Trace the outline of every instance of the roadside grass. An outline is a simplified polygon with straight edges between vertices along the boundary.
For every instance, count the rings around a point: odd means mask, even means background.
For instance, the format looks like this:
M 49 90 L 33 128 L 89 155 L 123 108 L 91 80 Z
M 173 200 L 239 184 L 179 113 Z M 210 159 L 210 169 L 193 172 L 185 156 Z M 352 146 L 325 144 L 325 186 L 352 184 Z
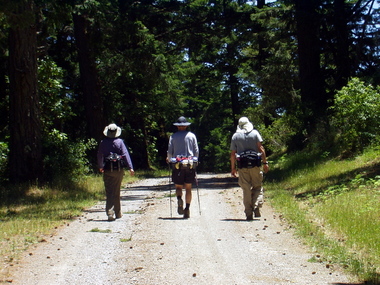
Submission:
M 22 252 L 28 249 L 30 245 L 46 241 L 46 236 L 54 234 L 55 230 L 64 225 L 79 215 L 86 209 L 105 199 L 103 180 L 101 175 L 93 175 L 82 178 L 82 180 L 68 189 L 66 185 L 57 185 L 40 187 L 28 185 L 10 185 L 6 188 L 0 189 L 0 193 L 11 193 L 6 197 L 1 197 L 0 202 L 0 256 L 1 260 L 0 273 L 0 284 L 6 277 L 6 268 L 13 263 L 17 262 Z M 167 175 L 167 171 L 156 170 L 154 171 L 137 171 L 134 177 L 131 177 L 127 170 L 123 180 L 123 184 L 132 183 L 140 179 L 156 177 L 161 177 Z
M 325 155 L 297 153 L 285 158 L 276 158 L 268 175 L 265 184 L 267 196 L 273 205 L 282 216 L 294 229 L 296 234 L 303 238 L 306 242 L 326 264 L 338 264 L 368 284 L 379 284 L 380 279 L 380 151 L 377 147 L 367 150 L 361 155 L 349 160 L 327 159 Z

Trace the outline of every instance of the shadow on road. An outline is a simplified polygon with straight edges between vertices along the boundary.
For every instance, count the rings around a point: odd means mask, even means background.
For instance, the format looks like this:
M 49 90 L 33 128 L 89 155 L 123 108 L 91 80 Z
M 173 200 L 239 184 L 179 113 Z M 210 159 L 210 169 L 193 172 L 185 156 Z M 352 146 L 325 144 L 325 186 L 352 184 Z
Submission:
M 220 177 L 216 178 L 210 177 L 208 178 L 198 178 L 198 181 L 199 187 L 209 189 L 227 189 L 231 188 L 238 187 L 238 185 L 237 178 L 231 177 Z
M 131 201 L 144 200 L 146 199 L 146 195 L 122 195 L 121 198 L 122 201 Z
M 189 219 L 185 219 L 182 217 L 160 217 L 157 219 L 164 220 L 184 220 L 184 221 Z
M 223 219 L 220 221 L 225 221 L 229 222 L 233 221 L 231 222 L 247 222 L 260 221 L 260 219 L 254 219 L 250 221 L 248 221 L 245 219 Z

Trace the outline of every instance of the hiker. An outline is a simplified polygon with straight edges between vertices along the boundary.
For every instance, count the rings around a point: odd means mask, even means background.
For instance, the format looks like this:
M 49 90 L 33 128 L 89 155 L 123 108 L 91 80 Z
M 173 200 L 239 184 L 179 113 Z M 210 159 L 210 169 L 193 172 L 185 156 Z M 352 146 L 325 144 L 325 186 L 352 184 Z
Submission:
M 133 165 L 127 148 L 122 139 L 119 137 L 122 129 L 115 124 L 111 124 L 106 126 L 103 133 L 106 137 L 101 141 L 98 148 L 97 159 L 99 170 L 103 174 L 103 178 L 106 194 L 106 213 L 108 217 L 108 221 L 113 221 L 122 217 L 120 197 L 121 184 L 124 176 L 124 167 L 128 167 L 130 171 L 130 175 L 134 175 Z
M 186 129 L 191 123 L 188 122 L 185 117 L 181 116 L 173 125 L 177 126 L 178 131 L 171 136 L 169 140 L 167 155 L 167 162 L 172 164 L 172 180 L 175 185 L 178 207 L 178 214 L 183 215 L 184 219 L 190 218 L 190 205 L 192 198 L 192 183 L 195 181 L 196 173 L 195 169 L 198 162 L 199 150 L 196 135 Z M 183 191 L 183 186 L 186 191 L 185 199 L 186 205 L 184 210 L 183 206 L 183 201 L 182 197 Z
M 240 117 L 236 131 L 232 137 L 230 148 L 231 176 L 237 177 L 236 163 L 239 169 L 238 182 L 243 191 L 243 203 L 245 208 L 246 220 L 253 220 L 253 214 L 256 217 L 261 217 L 260 209 L 263 204 L 263 189 L 262 185 L 263 177 L 263 173 L 260 166 L 263 165 L 263 169 L 265 173 L 268 172 L 269 168 L 266 156 L 265 150 L 262 144 L 262 138 L 260 134 L 253 126 L 247 117 Z

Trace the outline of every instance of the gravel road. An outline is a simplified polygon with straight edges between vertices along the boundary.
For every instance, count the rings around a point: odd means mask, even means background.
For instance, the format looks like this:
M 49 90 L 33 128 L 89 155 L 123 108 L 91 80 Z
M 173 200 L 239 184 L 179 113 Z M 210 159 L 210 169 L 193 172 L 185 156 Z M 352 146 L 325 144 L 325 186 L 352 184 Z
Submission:
M 176 198 L 168 198 L 169 190 L 168 178 L 148 179 L 126 186 L 122 191 L 122 201 L 123 217 L 115 222 L 108 222 L 104 210 L 105 205 L 104 201 L 85 212 L 77 219 L 59 230 L 44 242 L 26 251 L 21 261 L 10 269 L 8 281 L 14 284 L 110 284 L 114 285 L 183 284 L 263 284 L 267 285 L 294 284 L 356 284 L 355 280 L 344 274 L 335 265 L 318 262 L 309 262 L 312 258 L 318 260 L 318 255 L 309 251 L 300 241 L 295 238 L 268 204 L 264 204 L 261 217 L 249 222 L 245 220 L 242 202 L 242 193 L 237 184 L 237 179 L 225 174 L 199 174 L 198 178 L 199 182 L 200 208 L 198 203 L 196 187 L 194 187 L 190 219 L 184 219 L 176 213 Z M 170 199 L 172 203 L 172 211 L 170 211 Z

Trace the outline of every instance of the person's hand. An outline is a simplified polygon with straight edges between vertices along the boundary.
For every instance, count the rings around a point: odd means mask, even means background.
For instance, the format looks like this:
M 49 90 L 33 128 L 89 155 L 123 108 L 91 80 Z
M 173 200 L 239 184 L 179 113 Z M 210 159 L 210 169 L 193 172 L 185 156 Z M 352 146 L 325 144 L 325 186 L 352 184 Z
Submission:
M 233 177 L 237 177 L 237 171 L 238 170 L 234 169 L 232 171 L 231 169 L 231 174 Z
M 102 168 L 100 168 L 99 171 L 100 173 L 104 173 L 104 169 Z
M 264 164 L 263 169 L 264 169 L 264 173 L 267 173 L 269 170 L 269 165 L 268 164 Z
M 133 169 L 130 169 L 130 175 L 133 176 L 134 176 L 135 173 Z

